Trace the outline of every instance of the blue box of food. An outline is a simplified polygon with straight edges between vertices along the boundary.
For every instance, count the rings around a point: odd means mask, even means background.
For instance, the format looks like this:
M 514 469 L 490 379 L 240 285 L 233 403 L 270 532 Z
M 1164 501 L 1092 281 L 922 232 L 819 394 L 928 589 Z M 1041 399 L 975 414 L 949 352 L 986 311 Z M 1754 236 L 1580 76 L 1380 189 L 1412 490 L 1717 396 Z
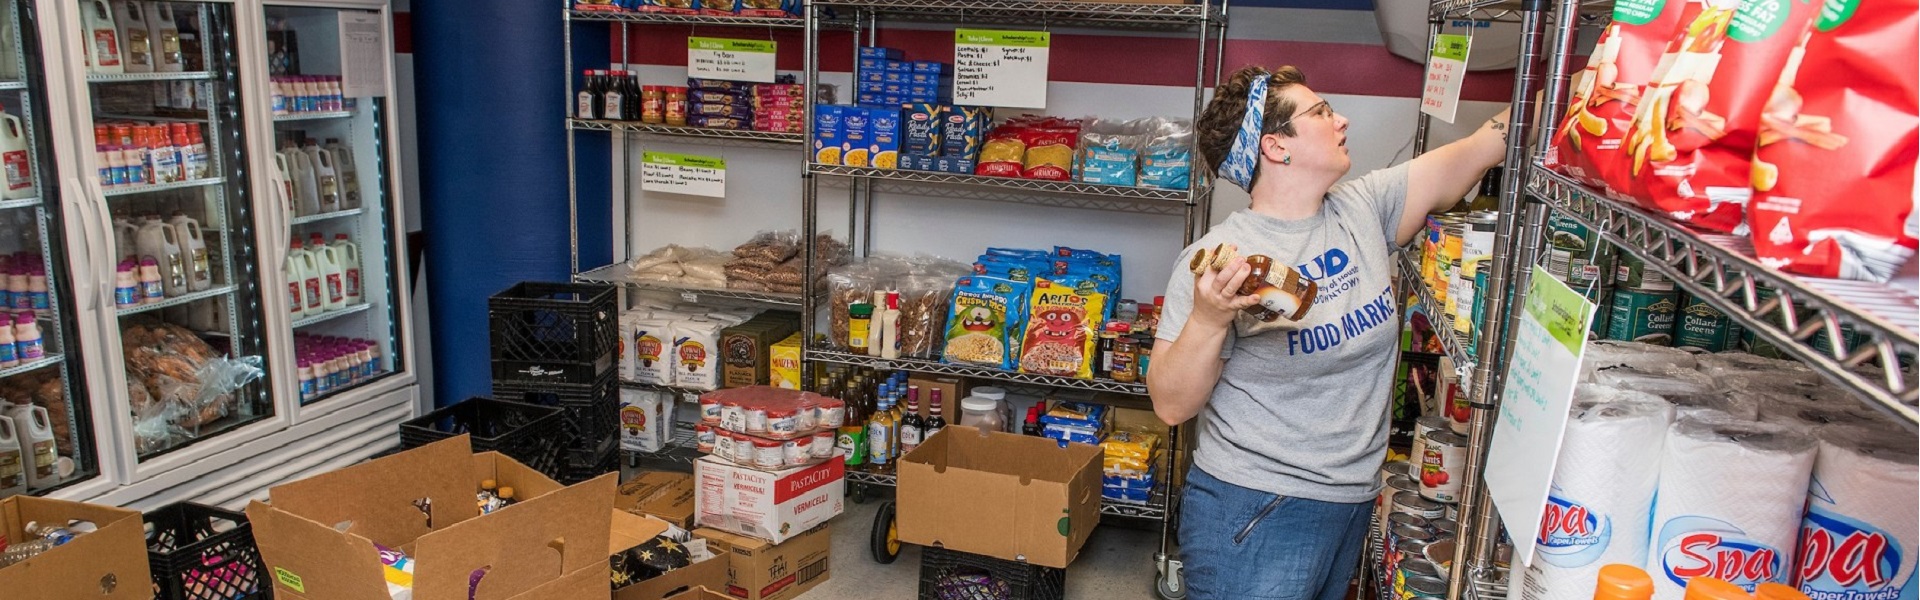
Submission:
M 889 73 L 909 74 L 913 72 L 912 64 L 908 62 L 897 60 L 889 60 L 882 63 L 884 70 Z
M 1095 445 L 1099 444 L 1101 436 L 1099 430 L 1095 429 L 1048 424 L 1043 427 L 1043 436 L 1052 439 L 1076 443 Z
M 869 109 L 869 126 L 871 142 L 871 167 L 882 169 L 898 169 L 902 131 L 902 112 L 899 107 Z
M 904 141 L 902 151 L 909 154 L 932 156 L 940 154 L 943 136 L 942 121 L 946 112 L 946 106 L 923 101 L 906 104 L 902 124 Z
M 911 63 L 914 74 L 942 74 L 947 72 L 947 65 L 944 63 L 929 61 L 913 61 Z
M 900 158 L 900 167 L 903 169 L 932 172 L 937 170 L 935 160 L 939 157 L 911 154 L 903 154 Z
M 984 107 L 949 106 L 944 117 L 942 155 L 975 158 L 980 149 L 987 127 L 991 119 L 991 110 Z
M 863 81 L 856 84 L 856 93 L 871 93 L 876 94 L 887 93 L 886 84 L 878 82 L 871 82 Z
M 934 158 L 934 170 L 941 172 L 968 175 L 973 175 L 977 164 L 975 158 L 970 156 L 939 156 Z
M 859 47 L 858 52 L 858 58 L 872 58 L 884 60 L 899 60 L 902 56 L 900 51 L 896 49 L 879 47 Z
M 905 96 L 901 94 L 890 94 L 882 94 L 882 105 L 890 107 L 899 107 L 903 106 L 909 102 Z
M 912 97 L 921 98 L 932 98 L 936 99 L 942 95 L 945 87 L 937 83 L 930 84 L 926 83 L 910 83 L 907 88 L 907 94 Z
M 884 72 L 884 63 L 887 60 L 882 58 L 861 57 L 857 61 L 856 65 L 859 72 Z
M 845 130 L 845 150 L 841 164 L 854 167 L 866 167 L 871 165 L 871 109 L 863 107 L 848 107 L 843 110 L 843 123 Z
M 874 70 L 862 69 L 859 73 L 856 80 L 859 85 L 876 85 L 885 82 L 888 74 L 883 71 L 875 69 Z
M 812 133 L 813 161 L 820 164 L 835 165 L 841 164 L 844 152 L 845 136 L 844 113 L 851 108 L 835 105 L 817 105 L 814 109 L 813 129 Z

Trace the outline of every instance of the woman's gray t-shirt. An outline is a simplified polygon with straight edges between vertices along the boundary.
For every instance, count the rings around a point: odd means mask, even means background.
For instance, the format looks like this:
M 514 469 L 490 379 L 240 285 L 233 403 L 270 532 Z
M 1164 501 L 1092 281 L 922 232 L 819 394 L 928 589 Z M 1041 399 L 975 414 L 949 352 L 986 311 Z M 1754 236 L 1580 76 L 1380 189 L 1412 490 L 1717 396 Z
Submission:
M 1409 168 L 1402 163 L 1332 187 L 1318 215 L 1296 220 L 1277 219 L 1245 210 L 1234 213 L 1182 253 L 1169 282 L 1157 338 L 1172 341 L 1181 333 L 1192 309 L 1194 277 L 1186 267 L 1196 249 L 1227 243 L 1237 245 L 1241 255 L 1264 254 L 1283 264 L 1291 264 L 1318 284 L 1318 297 L 1302 321 L 1265 324 L 1242 313 L 1221 352 L 1225 360 L 1220 379 L 1201 415 L 1194 463 L 1216 478 L 1243 487 L 1281 495 L 1333 502 L 1363 502 L 1375 497 L 1388 434 L 1388 409 L 1398 337 L 1397 302 L 1392 287 L 1394 235 L 1404 209 Z

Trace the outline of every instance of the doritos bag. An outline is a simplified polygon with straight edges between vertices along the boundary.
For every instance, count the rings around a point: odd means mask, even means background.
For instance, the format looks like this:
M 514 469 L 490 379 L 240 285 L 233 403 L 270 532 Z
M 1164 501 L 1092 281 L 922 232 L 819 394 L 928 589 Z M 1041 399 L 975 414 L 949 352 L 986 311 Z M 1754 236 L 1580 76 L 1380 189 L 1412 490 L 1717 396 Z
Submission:
M 1751 171 L 1754 195 L 1749 214 L 1755 253 L 1768 265 L 1807 275 L 1885 282 L 1916 253 L 1915 166 L 1920 157 L 1920 94 L 1914 75 L 1919 70 L 1920 3 L 1915 0 L 1826 0 L 1804 41 L 1804 55 L 1785 67 L 1764 111 Z
M 1543 161 L 1550 168 L 1616 198 L 1627 199 L 1625 193 L 1609 190 L 1603 170 L 1627 165 L 1614 157 L 1620 156 L 1626 129 L 1636 111 L 1642 86 L 1650 80 L 1663 54 L 1665 44 L 1679 24 L 1688 3 L 1681 0 L 1627 0 L 1615 2 L 1612 22 L 1600 35 L 1586 67 L 1572 77 L 1566 111 Z

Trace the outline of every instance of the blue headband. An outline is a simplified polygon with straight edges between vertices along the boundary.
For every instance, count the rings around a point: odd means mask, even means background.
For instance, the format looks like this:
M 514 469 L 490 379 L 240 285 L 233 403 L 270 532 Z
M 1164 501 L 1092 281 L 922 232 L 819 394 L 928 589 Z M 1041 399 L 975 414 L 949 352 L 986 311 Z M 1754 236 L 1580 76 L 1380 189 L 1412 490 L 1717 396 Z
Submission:
M 1252 81 L 1247 97 L 1246 108 L 1241 125 L 1231 148 L 1218 169 L 1221 176 L 1250 192 L 1260 152 L 1259 147 L 1264 119 L 1264 109 L 1268 91 L 1269 76 L 1263 74 Z

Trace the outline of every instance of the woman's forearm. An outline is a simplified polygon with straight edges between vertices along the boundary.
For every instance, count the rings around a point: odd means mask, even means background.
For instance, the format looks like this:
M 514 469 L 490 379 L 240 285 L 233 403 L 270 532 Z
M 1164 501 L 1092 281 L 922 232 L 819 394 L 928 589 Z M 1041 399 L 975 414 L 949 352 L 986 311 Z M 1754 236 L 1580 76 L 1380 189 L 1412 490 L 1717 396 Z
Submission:
M 1231 325 L 1221 326 L 1192 321 L 1188 323 L 1174 341 L 1156 340 L 1153 352 L 1152 372 L 1148 380 L 1148 388 L 1156 415 L 1168 425 L 1178 425 L 1196 416 L 1205 405 L 1218 381 L 1223 364 L 1220 354 Z

